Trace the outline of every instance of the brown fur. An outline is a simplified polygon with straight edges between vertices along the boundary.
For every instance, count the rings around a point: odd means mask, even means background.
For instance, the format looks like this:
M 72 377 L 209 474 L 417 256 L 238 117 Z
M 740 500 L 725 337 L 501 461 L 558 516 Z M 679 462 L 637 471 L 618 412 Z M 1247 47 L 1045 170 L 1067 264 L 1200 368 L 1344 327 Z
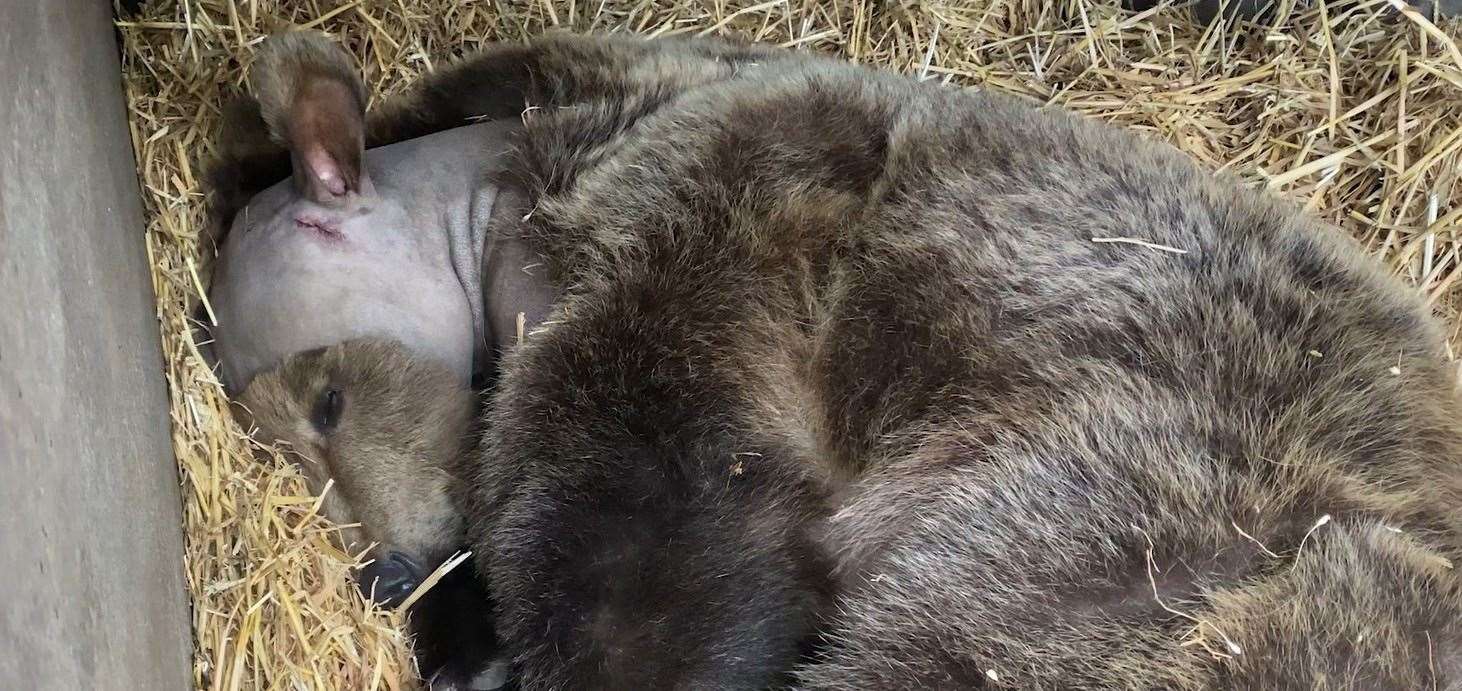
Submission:
M 1199 169 L 1173 150 L 1108 127 L 992 93 L 957 92 L 808 56 L 708 42 L 557 36 L 490 51 L 434 77 L 368 127 L 405 138 L 452 126 L 483 103 L 526 111 L 516 180 L 533 201 L 521 234 L 544 257 L 563 297 L 542 327 L 505 359 L 473 475 L 469 530 L 526 688 L 751 688 L 776 680 L 821 616 L 819 650 L 792 671 L 801 688 L 1462 688 L 1462 490 L 1460 411 L 1438 329 L 1422 303 L 1329 227 Z M 1133 237 L 1185 250 L 1184 255 L 1092 238 Z M 835 601 L 824 611 L 822 553 L 831 558 Z
M 413 358 L 395 343 L 363 339 L 293 356 L 278 368 L 257 376 L 237 398 L 238 412 L 255 437 L 267 442 L 277 442 L 295 456 L 315 491 L 334 481 L 322 504 L 322 512 L 338 524 L 360 526 L 342 528 L 342 541 L 355 553 L 374 543 L 380 545 L 376 553 L 399 550 L 431 570 L 463 542 L 463 524 L 454 493 L 459 470 L 453 464 L 471 447 L 474 395 L 459 384 L 457 377 L 423 358 Z M 340 413 L 332 428 L 323 428 L 317 423 L 325 392 L 333 390 L 341 397 Z
M 383 559 L 392 551 L 403 552 L 428 572 L 466 543 L 460 497 L 462 471 L 453 464 L 467 456 L 474 430 L 475 396 L 461 387 L 456 375 L 387 341 L 364 339 L 294 356 L 279 367 L 256 378 L 236 399 L 237 414 L 258 439 L 278 444 L 293 454 L 316 493 L 331 483 L 320 510 L 340 527 L 341 540 L 354 554 L 374 544 L 369 559 Z M 414 604 L 410 617 L 419 667 L 437 689 L 469 689 L 471 680 L 493 663 L 498 651 L 490 599 L 467 565 L 450 573 Z M 338 420 L 327 430 L 316 425 L 323 393 L 333 389 L 343 397 Z
M 254 78 L 254 91 L 260 105 L 260 114 L 276 144 L 288 147 L 290 136 L 291 111 L 307 98 L 311 89 L 327 85 L 340 88 L 349 94 L 353 109 L 347 116 L 364 116 L 366 100 L 364 85 L 345 52 L 313 32 L 293 32 L 273 36 L 261 52 L 251 73 Z

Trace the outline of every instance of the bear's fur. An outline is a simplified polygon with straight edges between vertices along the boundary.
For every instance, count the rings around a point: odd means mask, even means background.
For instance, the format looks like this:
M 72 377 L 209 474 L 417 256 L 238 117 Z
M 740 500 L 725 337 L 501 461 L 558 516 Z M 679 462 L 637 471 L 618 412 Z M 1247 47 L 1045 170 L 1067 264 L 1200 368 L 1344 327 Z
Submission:
M 549 36 L 525 45 L 495 48 L 442 71 L 370 117 L 365 139 L 378 144 L 515 112 L 525 119 L 512 180 L 532 206 L 516 232 L 544 257 L 561 300 L 525 342 L 504 357 L 469 480 L 468 528 L 524 688 L 753 688 L 784 680 L 801 688 L 1462 688 L 1462 480 L 1459 406 L 1440 331 L 1424 304 L 1335 230 L 1278 201 L 1206 172 L 1171 148 L 1105 125 L 994 93 L 950 90 L 809 55 L 701 40 Z

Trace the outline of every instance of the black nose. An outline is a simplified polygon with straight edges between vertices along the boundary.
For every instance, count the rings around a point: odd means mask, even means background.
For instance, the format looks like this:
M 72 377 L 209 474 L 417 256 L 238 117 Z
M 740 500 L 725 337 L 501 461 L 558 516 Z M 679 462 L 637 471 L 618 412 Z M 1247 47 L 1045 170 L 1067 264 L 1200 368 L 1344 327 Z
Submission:
M 416 562 L 403 553 L 392 551 L 382 558 L 377 559 L 361 569 L 357 579 L 357 585 L 366 599 L 373 599 L 382 606 L 390 608 L 398 605 L 420 584 L 422 576 L 420 569 Z

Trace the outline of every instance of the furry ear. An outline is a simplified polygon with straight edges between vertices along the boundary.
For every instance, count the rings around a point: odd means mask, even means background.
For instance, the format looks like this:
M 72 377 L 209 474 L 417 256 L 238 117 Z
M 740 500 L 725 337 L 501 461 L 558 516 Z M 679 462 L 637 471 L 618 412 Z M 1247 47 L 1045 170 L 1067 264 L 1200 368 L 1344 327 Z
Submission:
M 352 193 L 370 193 L 370 184 L 362 165 L 364 146 L 365 88 L 344 50 L 319 32 L 302 31 L 274 35 L 263 43 L 252 75 L 258 100 L 260 115 L 273 140 L 289 149 L 295 183 L 302 195 L 323 205 L 335 205 Z

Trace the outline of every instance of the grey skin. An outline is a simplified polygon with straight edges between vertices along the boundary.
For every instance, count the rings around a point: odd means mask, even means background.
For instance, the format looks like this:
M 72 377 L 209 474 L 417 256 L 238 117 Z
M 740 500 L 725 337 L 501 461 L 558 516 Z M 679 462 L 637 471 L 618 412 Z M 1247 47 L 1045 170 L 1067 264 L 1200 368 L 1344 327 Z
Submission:
M 499 204 L 502 187 L 484 178 L 504 156 L 511 123 L 495 122 L 467 126 L 365 152 L 359 192 L 351 192 L 337 204 L 321 203 L 302 191 L 292 177 L 261 192 L 235 216 L 221 253 L 209 298 L 218 322 L 212 331 L 225 382 L 234 390 L 291 354 L 368 336 L 396 339 L 418 353 L 438 360 L 467 381 L 492 348 L 515 339 L 517 312 L 522 311 L 536 323 L 549 299 L 539 283 L 531 280 L 533 258 L 513 243 L 483 241 L 494 211 L 512 206 Z M 500 287 L 497 311 L 483 306 L 483 271 L 518 271 L 526 280 L 487 279 Z

